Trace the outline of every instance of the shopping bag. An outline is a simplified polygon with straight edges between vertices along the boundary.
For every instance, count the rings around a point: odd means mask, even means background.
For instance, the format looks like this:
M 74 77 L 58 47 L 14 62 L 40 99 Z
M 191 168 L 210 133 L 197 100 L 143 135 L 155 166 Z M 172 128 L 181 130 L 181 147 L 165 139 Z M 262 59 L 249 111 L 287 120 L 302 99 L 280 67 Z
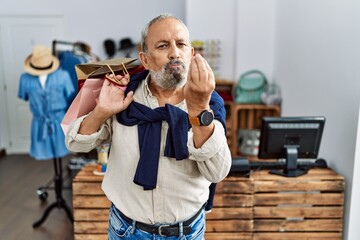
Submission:
M 66 113 L 61 123 L 62 129 L 65 135 L 68 131 L 69 127 L 74 120 L 91 112 L 96 106 L 98 97 L 99 97 L 101 88 L 104 81 L 104 79 L 100 78 L 88 78 L 84 83 L 84 84 L 73 101 Z
M 115 59 L 105 60 L 101 61 L 75 65 L 75 69 L 78 80 L 83 80 L 91 78 L 96 78 L 103 77 L 107 74 L 111 74 L 113 72 L 118 73 L 123 71 L 125 66 L 128 70 L 139 66 L 139 62 L 136 62 L 137 58 L 117 58 Z
M 86 79 L 91 78 L 106 78 L 115 84 L 118 84 L 117 80 L 108 76 L 112 74 L 114 75 L 121 74 L 119 75 L 129 74 L 130 76 L 144 70 L 144 66 L 140 65 L 136 58 L 117 58 L 119 59 L 114 59 L 84 64 L 79 64 L 74 67 L 76 71 L 78 79 L 78 91 L 80 91 Z

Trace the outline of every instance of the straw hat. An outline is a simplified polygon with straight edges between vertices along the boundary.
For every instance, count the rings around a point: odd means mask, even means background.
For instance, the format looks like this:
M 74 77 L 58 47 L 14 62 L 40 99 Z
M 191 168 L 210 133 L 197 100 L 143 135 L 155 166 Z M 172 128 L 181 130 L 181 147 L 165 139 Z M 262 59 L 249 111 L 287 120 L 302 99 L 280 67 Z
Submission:
M 33 75 L 38 76 L 51 73 L 58 69 L 59 65 L 59 61 L 57 57 L 53 56 L 50 49 L 46 46 L 42 45 L 38 45 L 33 48 L 32 54 L 27 57 L 24 63 L 24 65 L 25 71 Z

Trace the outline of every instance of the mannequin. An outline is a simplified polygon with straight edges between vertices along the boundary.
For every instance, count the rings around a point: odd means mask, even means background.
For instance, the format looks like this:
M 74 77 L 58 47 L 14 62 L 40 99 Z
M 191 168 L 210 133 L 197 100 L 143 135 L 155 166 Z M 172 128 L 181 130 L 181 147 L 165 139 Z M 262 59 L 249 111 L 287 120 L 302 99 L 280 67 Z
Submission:
M 27 57 L 24 63 L 25 73 L 21 74 L 18 92 L 18 97 L 29 102 L 30 109 L 33 115 L 31 127 L 31 138 L 30 155 L 37 160 L 46 160 L 53 159 L 55 174 L 54 180 L 56 201 L 47 207 L 41 219 L 32 224 L 34 228 L 40 226 L 46 219 L 51 210 L 56 207 L 60 208 L 64 208 L 69 219 L 73 223 L 73 217 L 71 211 L 62 196 L 62 187 L 63 183 L 62 176 L 62 158 L 70 153 L 65 145 L 65 138 L 60 124 L 67 110 L 69 98 L 73 95 L 75 91 L 68 73 L 59 67 L 59 60 L 52 54 L 49 47 L 41 45 L 33 47 L 33 53 Z

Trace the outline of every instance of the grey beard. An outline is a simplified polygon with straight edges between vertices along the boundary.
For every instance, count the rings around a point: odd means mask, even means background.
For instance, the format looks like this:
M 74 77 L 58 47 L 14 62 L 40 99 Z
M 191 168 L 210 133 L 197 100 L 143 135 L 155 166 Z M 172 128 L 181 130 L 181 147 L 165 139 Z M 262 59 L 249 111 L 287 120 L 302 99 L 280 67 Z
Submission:
M 150 75 L 152 80 L 154 80 L 157 85 L 165 89 L 174 89 L 183 86 L 186 80 L 186 77 L 187 73 L 185 64 L 177 60 L 171 60 L 171 61 L 163 66 L 161 70 L 157 72 L 150 70 Z M 181 69 L 176 68 L 174 69 L 170 68 L 171 63 L 172 64 L 178 64 L 180 63 L 181 64 L 183 68 Z

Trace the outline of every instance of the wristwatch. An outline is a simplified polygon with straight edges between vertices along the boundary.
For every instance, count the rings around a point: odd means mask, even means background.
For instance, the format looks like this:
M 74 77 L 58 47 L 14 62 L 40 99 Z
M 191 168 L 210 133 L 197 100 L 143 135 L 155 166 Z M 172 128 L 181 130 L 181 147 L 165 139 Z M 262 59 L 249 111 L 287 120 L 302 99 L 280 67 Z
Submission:
M 190 116 L 188 116 L 189 120 L 192 125 L 199 126 L 207 126 L 211 124 L 214 119 L 214 115 L 212 110 L 210 109 L 211 110 L 206 110 L 202 111 L 199 115 L 194 117 Z

